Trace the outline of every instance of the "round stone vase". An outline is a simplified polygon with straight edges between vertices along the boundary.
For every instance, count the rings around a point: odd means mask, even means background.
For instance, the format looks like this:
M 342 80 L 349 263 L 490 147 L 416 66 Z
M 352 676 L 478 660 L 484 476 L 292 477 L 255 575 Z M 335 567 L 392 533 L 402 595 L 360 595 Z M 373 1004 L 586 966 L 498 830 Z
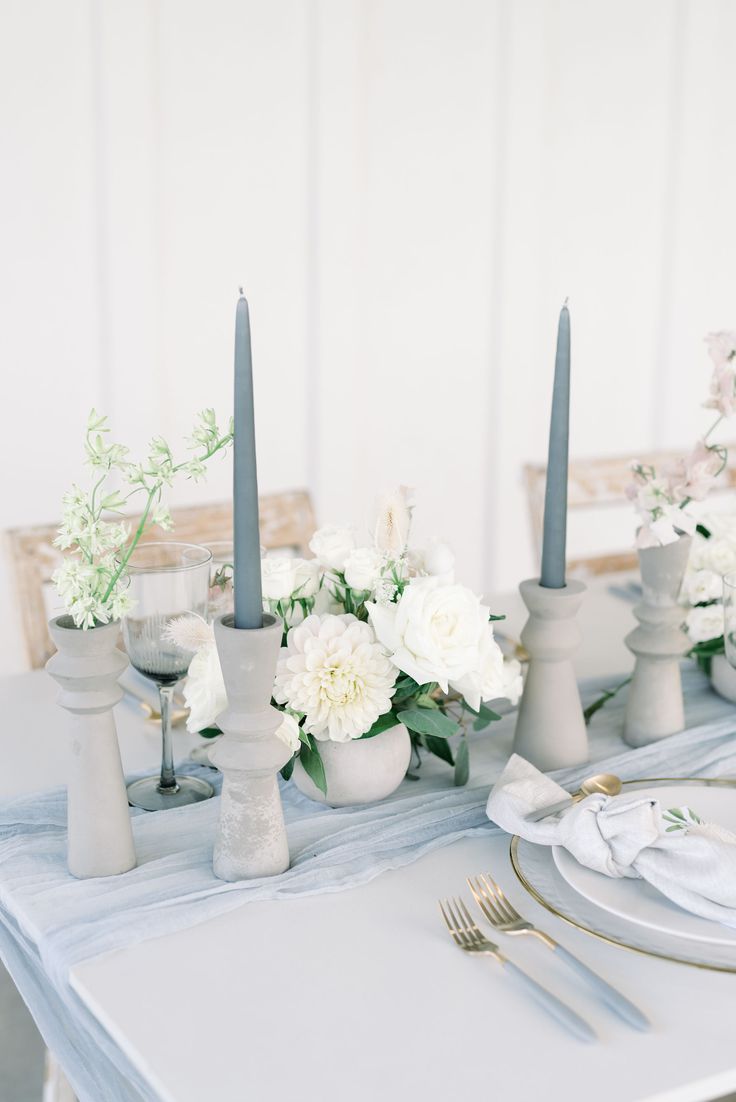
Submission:
M 126 872 L 135 866 L 136 860 L 126 791 L 112 707 L 124 696 L 117 679 L 128 665 L 128 658 L 117 646 L 120 633 L 120 623 L 112 623 L 85 630 L 75 627 L 71 617 L 64 615 L 53 619 L 48 627 L 58 652 L 47 661 L 46 669 L 60 687 L 58 703 L 66 711 L 70 751 L 68 779 L 68 869 L 77 878 L 110 876 Z
M 736 670 L 729 663 L 724 653 L 712 656 L 711 662 L 710 677 L 712 688 L 721 696 L 736 704 Z
M 639 747 L 683 730 L 685 721 L 679 661 L 688 653 L 692 644 L 683 628 L 685 613 L 678 599 L 690 552 L 691 536 L 683 536 L 668 545 L 640 549 L 639 556 L 642 586 L 642 599 L 633 610 L 639 624 L 626 638 L 626 643 L 636 659 L 627 701 L 624 738 L 629 745 Z
M 411 739 L 404 724 L 397 724 L 369 739 L 356 739 L 343 743 L 329 741 L 319 742 L 319 750 L 324 766 L 327 784 L 326 796 L 319 790 L 297 759 L 295 763 L 292 779 L 301 792 L 315 801 L 334 807 L 367 804 L 384 799 L 396 790 L 405 776 L 411 757 Z

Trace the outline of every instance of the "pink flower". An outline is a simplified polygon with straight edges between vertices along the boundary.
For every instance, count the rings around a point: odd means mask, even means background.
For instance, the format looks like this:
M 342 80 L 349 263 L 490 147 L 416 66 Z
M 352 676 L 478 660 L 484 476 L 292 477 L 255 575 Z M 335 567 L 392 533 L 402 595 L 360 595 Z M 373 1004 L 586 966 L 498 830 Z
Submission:
M 736 355 L 736 331 L 723 330 L 708 334 L 705 338 L 709 353 L 716 367 L 727 365 Z
M 704 408 L 715 409 L 728 419 L 736 410 L 736 372 L 730 362 L 716 363 L 711 379 L 710 388 L 710 396 L 704 404 Z
M 720 454 L 706 445 L 704 441 L 700 439 L 689 456 L 678 459 L 667 471 L 670 495 L 675 502 L 681 502 L 687 499 L 703 501 L 712 488 L 714 481 L 722 466 L 722 459 Z

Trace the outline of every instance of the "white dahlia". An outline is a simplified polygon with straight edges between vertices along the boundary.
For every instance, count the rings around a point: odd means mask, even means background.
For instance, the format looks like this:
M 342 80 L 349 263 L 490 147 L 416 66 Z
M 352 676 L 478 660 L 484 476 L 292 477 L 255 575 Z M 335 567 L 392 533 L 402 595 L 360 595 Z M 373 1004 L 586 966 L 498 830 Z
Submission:
M 370 626 L 350 614 L 338 615 L 309 615 L 303 623 L 289 630 L 286 647 L 282 648 L 277 668 L 274 695 L 276 701 L 305 716 L 304 730 L 320 741 L 346 742 L 364 735 L 379 717 L 390 710 L 396 672 Z

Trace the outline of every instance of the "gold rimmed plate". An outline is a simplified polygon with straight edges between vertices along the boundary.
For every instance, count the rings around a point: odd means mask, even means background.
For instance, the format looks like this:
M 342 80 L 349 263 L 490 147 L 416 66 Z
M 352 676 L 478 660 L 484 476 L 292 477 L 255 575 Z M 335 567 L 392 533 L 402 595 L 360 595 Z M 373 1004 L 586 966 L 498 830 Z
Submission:
M 537 902 L 572 926 L 601 940 L 625 949 L 653 957 L 706 969 L 736 973 L 736 947 L 732 945 L 692 941 L 684 937 L 636 926 L 623 917 L 602 909 L 574 891 L 561 875 L 555 864 L 550 848 L 529 843 L 515 835 L 511 842 L 510 856 L 513 868 L 522 885 Z M 625 788 L 631 790 L 673 786 L 736 787 L 736 780 L 725 778 L 645 778 L 624 783 Z

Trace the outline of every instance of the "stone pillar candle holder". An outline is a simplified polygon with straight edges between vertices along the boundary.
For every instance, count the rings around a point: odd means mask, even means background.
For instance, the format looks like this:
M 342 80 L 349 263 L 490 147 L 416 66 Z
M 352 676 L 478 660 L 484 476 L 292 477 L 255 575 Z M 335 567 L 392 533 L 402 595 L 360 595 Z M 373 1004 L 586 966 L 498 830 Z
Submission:
M 520 586 L 520 593 L 529 612 L 529 618 L 521 635 L 521 640 L 530 657 L 527 675 L 518 713 L 513 750 L 543 771 L 582 764 L 588 760 L 587 732 L 575 674 L 571 659 L 582 639 L 581 631 L 575 618 L 587 588 L 579 580 L 571 580 L 562 588 L 545 588 L 535 579 L 523 581 Z
M 678 599 L 690 552 L 691 540 L 690 536 L 681 536 L 678 540 L 669 544 L 639 550 L 639 557 L 642 585 L 642 601 L 633 608 L 639 624 L 626 638 L 625 643 L 635 656 L 636 661 L 627 699 L 624 738 L 629 745 L 638 747 L 683 730 L 685 722 L 680 670 L 680 661 L 693 645 L 683 629 L 684 613 Z
M 291 756 L 291 752 L 275 733 L 281 722 L 281 715 L 270 703 L 283 628 L 282 621 L 264 613 L 262 629 L 235 629 L 233 614 L 215 620 L 215 637 L 226 689 L 228 706 L 216 719 L 224 734 L 210 753 L 210 760 L 221 770 L 223 777 L 220 816 L 214 847 L 214 872 L 221 880 L 232 881 L 277 875 L 289 867 L 289 851 L 277 776 Z
M 126 872 L 135 866 L 136 860 L 124 777 L 112 708 L 124 696 L 117 680 L 128 664 L 128 659 L 117 646 L 120 623 L 112 623 L 85 630 L 75 627 L 71 616 L 64 615 L 53 619 L 48 627 L 58 652 L 46 663 L 46 669 L 60 687 L 57 703 L 69 713 L 71 753 L 68 787 L 68 869 L 77 878 L 109 876 Z

